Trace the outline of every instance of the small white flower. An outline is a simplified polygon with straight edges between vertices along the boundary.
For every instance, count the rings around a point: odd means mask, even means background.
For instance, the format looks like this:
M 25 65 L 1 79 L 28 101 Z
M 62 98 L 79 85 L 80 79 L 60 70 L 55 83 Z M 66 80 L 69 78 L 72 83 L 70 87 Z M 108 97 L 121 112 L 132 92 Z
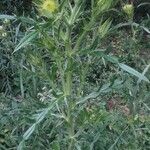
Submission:
M 3 29 L 3 26 L 0 26 L 0 31 L 4 30 Z
M 3 34 L 2 32 L 2 37 L 6 37 L 7 35 L 7 33 L 5 31 Z
M 9 24 L 10 22 L 10 20 L 8 19 L 6 19 L 2 22 L 5 24 Z

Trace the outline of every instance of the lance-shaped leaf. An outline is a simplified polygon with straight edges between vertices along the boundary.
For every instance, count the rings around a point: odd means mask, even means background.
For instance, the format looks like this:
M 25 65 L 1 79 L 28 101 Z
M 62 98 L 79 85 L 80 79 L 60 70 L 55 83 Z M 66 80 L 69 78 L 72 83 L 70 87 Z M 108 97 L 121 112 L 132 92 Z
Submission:
M 109 92 L 113 90 L 113 89 L 117 89 L 120 88 L 118 89 L 122 88 L 123 81 L 117 80 L 116 79 L 112 85 L 110 84 L 112 83 L 107 83 L 103 85 L 102 86 L 98 91 L 95 91 L 86 96 L 81 98 L 76 104 L 77 105 L 85 102 L 90 99 L 94 99 L 98 97 L 100 94 L 104 94 Z
M 46 108 L 40 113 L 36 115 L 36 122 L 33 124 L 32 125 L 28 130 L 24 133 L 23 138 L 19 145 L 18 146 L 17 150 L 21 150 L 23 147 L 23 143 L 27 140 L 28 140 L 30 136 L 31 136 L 35 129 L 38 124 L 44 119 L 51 109 L 55 106 L 58 101 L 62 100 L 63 97 L 61 97 L 57 99 L 54 101 L 53 101 L 50 103 L 48 108 Z
M 105 37 L 105 36 L 109 31 L 110 27 L 112 23 L 112 21 L 109 17 L 107 20 L 100 25 L 99 30 L 99 31 L 101 38 Z
M 147 77 L 146 77 L 141 73 L 140 73 L 134 69 L 129 66 L 126 65 L 122 63 L 119 63 L 119 67 L 125 71 L 137 77 L 141 80 L 143 80 L 147 82 L 150 82 Z
M 145 2 L 140 4 L 136 7 L 138 8 L 145 5 L 150 5 L 150 3 L 149 2 Z
M 0 19 L 6 19 L 13 20 L 17 18 L 15 16 L 7 15 L 0 15 Z
M 117 57 L 105 54 L 103 51 L 98 50 L 94 50 L 93 52 L 92 50 L 90 54 L 97 57 L 101 57 L 112 63 L 117 64 L 118 64 L 118 60 Z
M 27 140 L 33 132 L 35 130 L 36 124 L 35 122 L 24 134 L 23 137 L 24 140 Z
M 25 144 L 25 141 L 21 141 L 19 144 L 19 147 L 18 145 L 17 150 L 22 150 Z
M 32 31 L 32 32 L 26 35 L 22 38 L 20 42 L 16 47 L 13 53 L 19 50 L 23 47 L 27 46 L 38 34 L 38 32 L 36 31 Z

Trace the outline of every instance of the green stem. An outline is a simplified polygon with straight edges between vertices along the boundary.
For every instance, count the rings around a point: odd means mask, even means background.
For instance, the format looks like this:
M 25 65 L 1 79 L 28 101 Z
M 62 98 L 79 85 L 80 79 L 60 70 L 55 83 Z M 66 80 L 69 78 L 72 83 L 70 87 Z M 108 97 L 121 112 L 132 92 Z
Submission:
M 74 121 L 72 117 L 71 112 L 72 108 L 71 105 L 69 105 L 68 110 L 68 116 L 69 120 L 68 118 L 69 128 L 68 129 L 70 141 L 68 146 L 68 150 L 72 150 L 73 149 L 74 141 L 74 137 L 73 139 L 74 133 Z
M 72 89 L 71 91 L 72 85 L 72 72 L 69 71 L 66 76 L 66 81 L 65 86 L 66 90 L 65 88 L 66 94 L 65 92 L 66 96 L 70 96 L 71 94 Z
M 56 57 L 56 61 L 58 69 L 60 73 L 60 76 L 62 84 L 63 92 L 65 89 L 65 82 L 64 75 L 64 71 L 61 64 L 61 60 L 57 58 Z
M 72 27 L 70 26 L 68 26 L 68 30 L 67 32 L 68 38 L 65 44 L 66 56 L 65 55 L 67 63 L 67 69 L 65 77 L 64 75 L 65 79 L 64 78 L 65 82 L 65 86 L 64 84 L 65 90 L 64 88 L 64 93 L 66 96 L 70 96 L 71 95 L 72 83 L 72 71 L 70 71 L 70 70 L 72 63 L 72 57 L 71 59 L 72 55 L 71 57 L 72 53 L 72 44 L 71 37 Z
M 77 50 L 78 51 L 80 47 L 82 42 L 83 42 L 83 40 L 87 35 L 89 31 L 90 31 L 93 26 L 93 25 L 95 22 L 95 17 L 92 17 L 91 21 L 89 22 L 87 26 L 84 30 L 80 37 L 78 39 L 75 46 L 74 45 L 74 50 Z
M 132 37 L 132 38 L 135 42 L 135 32 L 133 24 L 131 24 Z
M 74 122 L 71 114 L 72 110 L 72 105 L 70 99 L 68 99 L 69 98 L 70 98 L 72 91 L 72 74 L 73 72 L 71 68 L 72 68 L 72 43 L 71 38 L 72 26 L 68 26 L 67 35 L 68 35 L 68 39 L 66 41 L 65 46 L 66 54 L 65 58 L 66 56 L 67 66 L 66 75 L 64 76 L 65 78 L 65 87 L 64 92 L 65 96 L 67 96 L 67 102 L 68 100 L 67 104 L 68 103 L 67 107 L 67 111 L 68 125 L 69 125 L 68 128 L 69 137 L 71 141 L 69 143 L 68 150 L 72 150 L 73 149 L 74 141 L 73 137 L 74 135 Z
M 82 90 L 83 90 L 86 77 L 87 72 L 89 65 L 88 61 L 87 63 L 86 61 L 86 66 L 81 66 L 81 71 L 82 69 L 80 77 L 80 83 L 77 95 L 78 97 L 82 96 Z

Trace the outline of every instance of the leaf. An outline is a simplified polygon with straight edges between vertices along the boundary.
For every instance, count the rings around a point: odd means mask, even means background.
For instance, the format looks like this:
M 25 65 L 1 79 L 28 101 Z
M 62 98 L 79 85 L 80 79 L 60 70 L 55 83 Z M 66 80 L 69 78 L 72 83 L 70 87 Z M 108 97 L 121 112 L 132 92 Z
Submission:
M 99 96 L 99 93 L 97 92 L 93 92 L 91 93 L 83 98 L 82 98 L 76 103 L 77 105 L 81 103 L 83 103 L 89 99 L 91 99 L 95 98 Z
M 71 11 L 71 13 L 72 11 L 71 16 L 69 20 L 69 24 L 72 25 L 73 25 L 76 20 L 80 14 L 80 12 L 82 5 L 80 4 L 79 6 L 78 2 Z
M 37 115 L 39 116 L 35 119 L 37 119 L 35 123 L 24 133 L 23 138 L 23 139 L 20 143 L 18 147 L 19 147 L 21 143 L 22 143 L 26 140 L 28 140 L 28 139 L 31 135 L 35 129 L 36 125 L 37 125 L 44 119 L 46 115 L 54 106 L 58 101 L 62 100 L 63 97 L 61 97 L 59 98 L 51 103 L 50 103 L 48 108 L 44 109 L 45 110 L 41 113 L 39 114 L 41 115 Z
M 101 93 L 106 93 L 110 91 L 110 88 L 109 88 L 111 84 L 109 83 L 107 83 L 103 85 L 100 90 Z
M 134 22 L 127 22 L 125 23 L 121 23 L 117 24 L 114 28 L 110 29 L 113 30 L 124 27 L 128 26 L 132 26 L 130 25 L 137 27 L 140 25 Z
M 99 131 L 95 136 L 93 141 L 90 145 L 90 150 L 93 150 L 94 149 L 94 145 L 98 140 L 100 136 L 100 135 Z
M 109 17 L 103 24 L 101 24 L 98 30 L 100 34 L 101 38 L 105 37 L 105 36 L 108 32 L 110 29 L 111 23 L 112 25 L 112 21 Z
M 60 146 L 58 141 L 54 141 L 53 143 L 52 141 L 52 150 L 60 150 Z
M 75 143 L 75 146 L 77 150 L 81 150 L 81 146 L 77 143 Z
M 150 107 L 145 103 L 143 103 L 144 105 L 148 110 L 149 111 L 150 111 Z
M 18 18 L 21 22 L 33 25 L 34 24 L 36 23 L 34 19 L 22 16 Z
M 6 19 L 13 20 L 17 18 L 15 16 L 7 15 L 0 15 L 0 19 Z
M 132 26 L 141 28 L 142 29 L 148 33 L 150 34 L 150 31 L 147 27 L 141 26 L 138 24 L 134 22 L 129 22 L 125 23 L 121 23 L 117 25 L 113 28 L 110 30 L 112 31 L 116 29 L 128 26 Z
M 25 140 L 27 140 L 33 132 L 35 129 L 36 123 L 35 123 L 24 133 L 23 138 Z
M 143 26 L 140 26 L 143 30 L 150 34 L 150 30 L 147 28 Z
M 115 57 L 110 55 L 106 55 L 103 51 L 95 50 L 90 53 L 95 56 L 99 56 L 104 58 L 108 61 L 112 63 L 117 63 L 118 65 L 118 59 Z
M 118 61 L 117 57 L 108 55 L 103 55 L 103 59 L 104 58 L 108 61 L 112 63 L 118 63 Z
M 17 146 L 17 150 L 22 150 L 24 146 L 24 141 L 21 141 L 18 147 Z
M 32 32 L 28 34 L 23 38 L 22 38 L 20 42 L 16 47 L 13 53 L 14 53 L 19 50 L 23 47 L 28 45 L 38 34 L 38 32 L 36 31 L 32 31 Z
M 149 70 L 150 66 L 150 64 L 148 65 L 147 65 L 142 74 L 143 75 L 145 75 L 148 70 Z M 137 82 L 138 85 L 141 81 L 141 80 L 140 78 Z
M 90 48 L 86 49 L 81 49 L 79 52 L 80 55 L 91 54 L 92 54 L 96 51 L 97 53 L 97 50 L 100 54 L 105 52 L 107 50 L 105 49 L 100 49 L 94 50 Z
M 109 83 L 107 83 L 101 86 L 103 87 L 99 88 L 101 89 L 95 92 L 93 92 L 86 96 L 80 99 L 76 104 L 79 105 L 77 104 L 83 103 L 88 100 L 91 99 L 95 99 L 96 98 L 101 94 L 107 93 L 111 91 L 113 89 L 115 89 L 119 87 L 120 88 L 122 83 L 124 82 L 116 80 L 115 80 L 113 84 L 112 85 Z
M 128 125 L 121 133 L 117 138 L 115 141 L 108 150 L 113 150 L 116 145 L 117 144 L 119 140 L 122 136 L 128 127 Z
M 39 114 L 38 114 L 36 119 L 36 123 L 40 123 L 45 117 L 49 111 L 48 107 L 47 109 L 46 109 Z
M 150 3 L 148 2 L 144 2 L 146 3 L 142 3 L 137 6 L 137 8 L 138 8 L 145 5 L 150 5 Z
M 129 66 L 126 65 L 122 63 L 119 63 L 119 67 L 125 71 L 131 74 L 136 76 L 137 77 L 141 80 L 143 80 L 147 82 L 148 82 L 150 81 L 146 78 L 148 77 L 146 77 L 142 74 L 137 71 Z

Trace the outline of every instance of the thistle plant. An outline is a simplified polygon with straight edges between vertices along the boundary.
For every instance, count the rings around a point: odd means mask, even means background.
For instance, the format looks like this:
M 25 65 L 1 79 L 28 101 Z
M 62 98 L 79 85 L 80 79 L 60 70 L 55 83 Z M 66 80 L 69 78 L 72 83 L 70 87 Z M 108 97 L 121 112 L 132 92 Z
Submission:
M 135 28 L 133 24 L 134 11 L 134 7 L 133 4 L 125 4 L 122 9 L 123 9 L 124 14 L 125 13 L 127 20 L 127 21 L 131 22 L 131 28 L 132 34 L 132 38 L 135 42 L 135 38 L 136 32 Z
M 91 65 L 95 58 L 101 59 L 104 63 L 110 62 L 116 66 L 134 75 L 142 80 L 149 81 L 144 75 L 124 64 L 118 62 L 118 59 L 108 54 L 105 49 L 100 49 L 101 41 L 111 32 L 112 18 L 107 17 L 106 13 L 113 11 L 114 4 L 118 4 L 116 0 L 91 0 L 91 7 L 87 9 L 86 6 L 87 5 L 86 0 L 62 0 L 58 1 L 54 0 L 46 0 L 37 2 L 35 2 L 40 16 L 35 19 L 29 19 L 32 25 L 29 31 L 15 48 L 14 53 L 21 51 L 22 47 L 31 46 L 30 49 L 33 48 L 34 56 L 29 50 L 29 54 L 31 61 L 29 61 L 36 71 L 37 70 L 38 74 L 49 81 L 49 90 L 52 97 L 48 96 L 49 100 L 46 107 L 39 111 L 35 116 L 35 121 L 28 130 L 24 133 L 23 138 L 18 147 L 18 150 L 25 147 L 26 142 L 37 128 L 38 125 L 44 123 L 46 119 L 51 122 L 55 128 L 55 132 L 50 134 L 55 134 L 54 140 L 50 144 L 49 148 L 56 147 L 53 149 L 61 149 L 68 150 L 89 148 L 92 149 L 94 144 L 101 135 L 97 134 L 97 140 L 95 137 L 87 147 L 84 143 L 85 134 L 89 132 L 88 127 L 89 123 L 91 125 L 100 121 L 105 116 L 109 116 L 105 110 L 97 108 L 95 102 L 91 109 L 88 105 L 89 101 L 99 100 L 101 96 L 114 90 L 118 90 L 123 83 L 123 80 L 113 80 L 112 83 L 107 82 L 95 84 L 97 85 L 90 86 L 87 80 L 87 76 Z M 47 56 L 49 60 L 52 60 L 49 67 L 41 55 L 44 52 Z M 90 87 L 87 91 L 87 86 Z M 99 116 L 103 117 L 99 118 Z

